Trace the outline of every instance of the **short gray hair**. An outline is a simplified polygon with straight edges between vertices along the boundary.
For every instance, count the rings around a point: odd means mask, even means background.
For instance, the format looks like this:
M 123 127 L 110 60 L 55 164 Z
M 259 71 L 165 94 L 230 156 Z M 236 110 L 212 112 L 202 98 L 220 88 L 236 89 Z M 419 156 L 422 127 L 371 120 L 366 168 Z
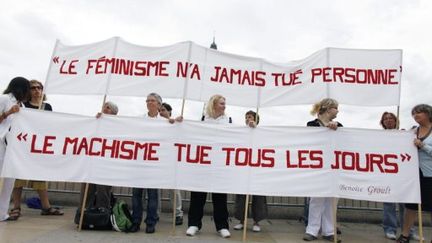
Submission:
M 149 94 L 148 95 L 147 97 L 151 96 L 155 98 L 159 104 L 160 105 L 162 105 L 162 99 L 160 95 L 156 93 L 153 92 Z
M 413 107 L 411 112 L 413 116 L 416 113 L 424 113 L 428 115 L 429 121 L 431 121 L 432 123 L 432 107 L 430 105 L 424 104 L 420 104 Z
M 112 111 L 116 116 L 118 112 L 118 106 L 114 103 L 110 101 L 106 101 L 104 105 L 108 106 Z

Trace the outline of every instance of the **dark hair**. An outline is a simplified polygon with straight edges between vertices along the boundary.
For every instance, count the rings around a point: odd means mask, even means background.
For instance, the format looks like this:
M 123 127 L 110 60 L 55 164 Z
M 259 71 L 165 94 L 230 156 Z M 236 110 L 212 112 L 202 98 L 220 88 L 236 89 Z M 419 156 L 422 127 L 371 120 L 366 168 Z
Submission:
M 397 117 L 394 113 L 388 112 L 387 111 L 383 113 L 381 117 L 380 123 L 383 128 L 386 129 L 387 129 L 384 124 L 384 118 L 386 115 L 390 115 L 392 118 L 393 119 L 394 119 L 396 123 L 396 127 L 397 126 L 399 122 L 398 121 Z
M 258 114 L 255 112 L 251 110 L 250 110 L 245 113 L 245 118 L 247 115 L 251 115 L 253 116 L 255 121 L 257 124 L 258 126 L 260 118 Z
M 162 103 L 162 107 L 163 105 L 167 111 L 170 112 L 172 111 L 172 107 L 167 103 Z
M 426 113 L 428 116 L 430 121 L 432 122 L 432 107 L 430 105 L 424 104 L 419 104 L 412 108 L 411 114 L 414 115 L 416 113 Z
M 29 97 L 30 93 L 30 85 L 28 80 L 22 77 L 16 77 L 12 79 L 3 93 L 6 94 L 12 93 L 17 100 L 20 101 L 27 101 Z

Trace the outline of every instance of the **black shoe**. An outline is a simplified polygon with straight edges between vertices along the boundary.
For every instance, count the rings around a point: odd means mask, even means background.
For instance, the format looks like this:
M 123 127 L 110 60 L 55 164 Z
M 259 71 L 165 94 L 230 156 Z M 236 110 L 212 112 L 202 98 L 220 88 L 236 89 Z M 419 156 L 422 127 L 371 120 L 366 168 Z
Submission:
M 401 234 L 397 240 L 395 241 L 398 243 L 408 243 L 410 242 L 410 238 L 408 237 L 406 237 Z
M 155 225 L 147 225 L 146 228 L 145 232 L 148 234 L 154 233 L 155 231 Z
M 128 232 L 134 233 L 135 232 L 139 231 L 140 229 L 140 225 L 136 223 L 133 223 L 131 227 Z
M 177 216 L 175 220 L 175 225 L 182 225 L 183 223 L 183 217 L 181 216 Z
M 340 235 L 343 233 L 341 231 L 338 226 L 336 229 L 337 230 L 337 234 Z
M 318 238 L 310 234 L 306 233 L 305 233 L 303 237 L 303 240 L 306 241 L 313 241 L 317 239 Z
M 330 241 L 330 242 L 334 242 L 334 235 L 330 235 L 328 236 L 322 236 L 323 240 Z M 337 241 L 339 243 L 343 242 L 342 241 L 342 240 L 338 238 Z

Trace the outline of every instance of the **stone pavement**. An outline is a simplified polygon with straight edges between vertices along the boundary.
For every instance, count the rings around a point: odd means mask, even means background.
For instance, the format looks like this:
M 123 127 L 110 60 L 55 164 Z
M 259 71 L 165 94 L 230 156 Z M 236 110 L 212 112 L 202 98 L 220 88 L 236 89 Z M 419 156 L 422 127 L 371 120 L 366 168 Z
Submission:
M 74 207 L 64 207 L 65 216 L 41 216 L 39 210 L 28 209 L 25 205 L 22 205 L 23 214 L 16 222 L 0 222 L 0 242 L 3 243 L 40 243 L 55 243 L 84 242 L 88 243 L 137 242 L 174 242 L 178 243 L 189 242 L 242 242 L 242 231 L 236 231 L 231 228 L 237 221 L 230 223 L 232 237 L 228 239 L 222 239 L 216 232 L 210 216 L 204 216 L 203 224 L 203 228 L 197 236 L 193 237 L 189 237 L 185 235 L 187 220 L 185 217 L 185 224 L 176 228 L 174 234 L 172 231 L 171 214 L 162 213 L 154 234 L 146 234 L 144 230 L 145 224 L 138 233 L 124 233 L 112 231 L 84 231 L 78 232 L 73 220 L 75 209 Z M 293 242 L 304 242 L 302 238 L 304 231 L 304 227 L 303 223 L 293 220 L 275 220 L 262 221 L 262 232 L 258 233 L 254 233 L 249 229 L 247 239 L 248 242 L 272 243 Z M 353 223 L 343 222 L 339 224 L 342 232 L 342 242 L 364 242 L 373 243 L 378 242 L 389 243 L 394 241 L 385 239 L 381 226 L 376 224 Z M 424 227 L 426 242 L 430 242 L 431 236 L 431 227 Z M 319 239 L 315 243 L 328 242 Z

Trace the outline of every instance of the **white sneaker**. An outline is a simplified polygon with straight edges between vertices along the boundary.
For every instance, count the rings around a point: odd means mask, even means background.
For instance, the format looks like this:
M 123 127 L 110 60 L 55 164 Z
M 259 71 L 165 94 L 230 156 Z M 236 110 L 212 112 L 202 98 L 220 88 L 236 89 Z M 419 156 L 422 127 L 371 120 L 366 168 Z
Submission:
M 194 236 L 199 232 L 199 228 L 195 226 L 192 226 L 188 227 L 188 228 L 186 232 L 186 235 L 189 236 Z
M 218 231 L 221 237 L 224 238 L 229 238 L 231 235 L 228 229 L 222 229 Z
M 243 228 L 243 224 L 240 223 L 236 225 L 233 227 L 235 230 L 242 230 Z
M 410 239 L 417 241 L 420 241 L 420 237 L 417 233 L 413 233 L 410 235 Z M 424 239 L 425 241 L 424 236 L 422 240 L 424 241 Z
M 393 240 L 396 240 L 396 236 L 395 233 L 391 232 L 387 232 L 386 234 L 385 232 L 385 238 Z
M 260 232 L 261 230 L 260 226 L 258 224 L 254 224 L 252 230 L 254 232 Z

